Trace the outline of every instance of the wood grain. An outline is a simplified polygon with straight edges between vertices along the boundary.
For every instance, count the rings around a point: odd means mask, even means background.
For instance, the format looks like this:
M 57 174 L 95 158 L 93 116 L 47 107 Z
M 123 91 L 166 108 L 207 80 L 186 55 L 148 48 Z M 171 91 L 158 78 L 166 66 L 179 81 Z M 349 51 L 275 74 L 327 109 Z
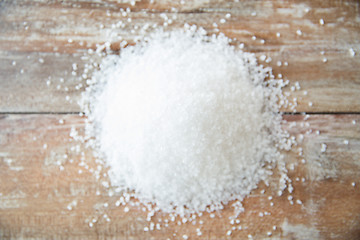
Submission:
M 115 203 L 119 197 L 119 193 L 109 197 L 108 190 L 102 186 L 102 181 L 107 181 L 107 177 L 95 178 L 90 169 L 96 169 L 97 165 L 89 150 L 84 150 L 83 145 L 77 153 L 76 146 L 82 144 L 69 138 L 70 129 L 75 127 L 81 132 L 84 126 L 84 118 L 72 115 L 35 115 L 1 115 L 0 126 L 0 234 L 1 239 L 14 238 L 71 238 L 88 239 L 113 237 L 119 239 L 164 239 L 177 232 L 176 238 L 180 238 L 184 233 L 195 239 L 196 235 L 195 228 L 200 227 L 205 239 L 224 239 L 227 231 L 231 226 L 228 218 L 232 213 L 232 209 L 228 207 L 213 219 L 206 215 L 202 218 L 205 223 L 201 225 L 184 224 L 180 226 L 170 223 L 168 228 L 147 232 L 142 229 L 149 224 L 146 220 L 146 214 L 138 207 L 131 207 L 130 211 L 125 213 L 123 207 L 116 207 Z M 256 239 L 265 237 L 268 231 L 272 231 L 272 236 L 283 239 L 357 239 L 360 235 L 360 163 L 360 117 L 356 115 L 312 115 L 306 121 L 302 115 L 284 116 L 287 121 L 283 126 L 294 136 L 304 135 L 304 140 L 298 147 L 303 147 L 303 156 L 298 156 L 297 149 L 287 153 L 285 158 L 288 165 L 294 164 L 294 170 L 290 170 L 289 175 L 293 182 L 294 188 L 293 196 L 294 206 L 289 203 L 287 192 L 282 197 L 277 197 L 276 178 L 268 189 L 262 184 L 244 201 L 245 213 L 240 215 L 241 225 L 245 229 L 233 232 L 232 237 L 243 238 L 251 233 Z M 320 152 L 322 142 L 328 145 L 325 153 Z M 270 212 L 269 216 L 259 217 L 259 212 Z M 93 227 L 89 228 L 88 221 L 96 220 Z M 165 214 L 158 214 L 153 221 L 160 217 L 165 218 Z M 108 215 L 110 222 L 105 221 L 104 214 Z M 302 164 L 300 158 L 305 158 L 307 162 Z M 298 199 L 302 201 L 301 205 L 295 203 Z M 261 189 L 266 189 L 265 194 L 261 193 Z M 277 226 L 277 230 L 272 230 L 273 225 Z M 320 135 L 316 135 L 316 130 L 320 130 Z M 344 140 L 348 140 L 349 144 L 344 144 Z M 312 128 L 312 133 L 305 134 Z M 274 200 L 267 200 L 270 195 Z M 270 202 L 275 203 L 271 208 Z M 352 182 L 357 184 L 354 188 Z
M 46 2 L 40 1 L 5 1 L 1 3 L 0 22 L 0 63 L 1 67 L 0 86 L 3 90 L 0 94 L 0 112 L 76 112 L 80 110 L 76 103 L 82 91 L 73 91 L 77 78 L 71 75 L 71 67 L 74 62 L 79 65 L 78 76 L 81 76 L 81 69 L 85 63 L 80 58 L 88 48 L 96 49 L 96 45 L 109 41 L 114 50 L 119 50 L 120 42 L 124 40 L 132 44 L 140 37 L 149 33 L 154 25 L 160 26 L 164 24 L 164 12 L 169 19 L 176 18 L 166 29 L 177 29 L 187 23 L 204 27 L 210 34 L 216 32 L 212 24 L 217 22 L 219 31 L 246 44 L 244 50 L 255 53 L 258 57 L 265 54 L 273 59 L 270 63 L 259 62 L 272 67 L 275 75 L 281 73 L 285 79 L 290 80 L 289 90 L 291 99 L 296 98 L 298 102 L 297 110 L 301 112 L 360 112 L 359 95 L 360 55 L 351 56 L 348 49 L 352 48 L 356 52 L 360 53 L 360 31 L 359 4 L 355 1 L 330 1 L 326 4 L 321 1 L 243 1 L 239 3 L 223 1 L 218 2 L 198 1 L 186 4 L 179 9 L 179 13 L 170 12 L 172 7 L 178 7 L 177 3 L 171 4 L 167 1 L 160 1 L 155 4 L 143 1 L 131 7 L 132 11 L 124 17 L 120 9 L 130 6 L 111 1 L 106 1 L 101 3 L 89 1 L 71 1 L 64 3 L 57 1 Z M 66 80 L 59 91 L 53 86 L 49 88 L 44 85 L 49 77 L 53 78 L 55 83 L 60 77 Z M 301 90 L 293 92 L 290 89 L 296 82 L 300 82 Z M 278 61 L 288 62 L 289 66 L 278 66 Z M 43 101 L 47 94 L 54 96 L 50 101 Z M 124 27 L 112 26 L 120 21 L 124 23 Z M 63 101 L 67 96 L 72 97 L 72 102 Z M 142 30 L 145 23 L 150 26 L 148 30 Z M 24 86 L 31 86 L 31 91 L 24 90 Z M 62 90 L 66 87 L 71 90 L 70 94 Z M 320 26 L 319 19 L 324 19 L 325 24 Z M 302 36 L 297 35 L 296 30 L 302 30 Z M 38 61 L 40 58 L 45 60 L 41 65 Z M 226 13 L 230 13 L 231 17 L 226 19 Z M 225 23 L 220 23 L 220 19 L 225 19 Z M 291 108 L 281 110 L 291 112 Z M 322 62 L 325 57 L 328 62 Z M 275 36 L 280 32 L 280 37 Z M 256 40 L 251 39 L 256 35 Z
M 130 1 L 106 0 L 50 0 L 2 0 L 0 4 L 0 180 L 0 239 L 181 239 L 184 233 L 192 239 L 246 239 L 249 233 L 256 239 L 360 239 L 360 79 L 360 18 L 358 1 L 286 0 L 243 1 L 211 0 L 181 1 L 159 0 L 141 0 L 132 5 Z M 81 111 L 77 103 L 86 85 L 83 74 L 84 64 L 101 61 L 101 57 L 88 54 L 88 49 L 96 49 L 96 45 L 109 42 L 114 53 L 121 52 L 121 40 L 133 44 L 141 37 L 153 31 L 153 24 L 169 30 L 181 28 L 185 23 L 194 24 L 205 28 L 209 34 L 221 32 L 234 39 L 234 44 L 244 43 L 244 50 L 254 53 L 258 58 L 263 55 L 273 58 L 271 62 L 258 61 L 263 65 L 272 67 L 275 75 L 280 74 L 291 82 L 285 89 L 290 99 L 297 98 L 297 111 L 313 113 L 310 117 L 302 115 L 284 115 L 284 126 L 300 143 L 284 155 L 295 192 L 277 196 L 277 179 L 276 172 L 269 188 L 263 184 L 242 202 L 246 210 L 240 217 L 241 230 L 237 230 L 226 236 L 231 227 L 228 217 L 233 214 L 229 205 L 212 219 L 207 213 L 201 218 L 205 223 L 177 225 L 178 219 L 160 230 L 145 232 L 144 227 L 150 225 L 141 207 L 133 206 L 128 213 L 115 205 L 120 195 L 116 192 L 112 195 L 104 185 L 108 180 L 105 169 L 99 169 L 90 149 L 68 137 L 73 127 L 83 132 L 85 119 L 75 113 Z M 152 221 L 167 218 L 166 214 L 158 213 Z M 298 81 L 301 90 L 292 91 L 291 87 Z M 202 236 L 196 237 L 196 228 L 201 228 Z M 174 21 L 164 27 L 166 17 Z M 321 152 L 321 144 L 327 144 L 326 152 Z M 292 108 L 282 108 L 282 112 L 291 112 Z M 124 23 L 123 27 L 115 26 L 119 21 Z M 351 56 L 349 48 L 355 51 L 355 56 Z M 288 200 L 293 196 L 293 204 Z M 271 214 L 259 217 L 266 212 Z

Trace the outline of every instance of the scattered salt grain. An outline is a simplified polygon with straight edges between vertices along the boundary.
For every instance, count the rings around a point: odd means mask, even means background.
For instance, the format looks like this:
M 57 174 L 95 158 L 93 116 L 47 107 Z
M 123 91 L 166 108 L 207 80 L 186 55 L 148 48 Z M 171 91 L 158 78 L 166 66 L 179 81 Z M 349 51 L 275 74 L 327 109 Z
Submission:
M 301 36 L 302 34 L 302 32 L 299 28 L 296 32 L 297 35 Z
M 226 235 L 229 236 L 233 233 L 232 232 L 230 229 L 229 231 L 227 231 Z
M 325 63 L 329 60 L 327 58 L 323 58 L 322 62 L 323 61 Z
M 320 19 L 319 22 L 320 25 L 324 25 L 324 23 L 325 23 L 323 19 Z
M 320 151 L 323 153 L 326 151 L 327 147 L 327 146 L 324 142 L 323 144 L 322 142 Z
M 343 142 L 346 146 L 347 144 L 348 146 L 349 142 L 348 140 L 344 140 Z
M 261 55 L 259 58 L 259 60 L 264 61 L 266 60 L 266 56 L 265 55 Z
M 353 182 L 350 184 L 354 187 L 357 185 L 355 184 L 357 183 Z
M 354 57 L 356 54 L 353 48 L 351 48 L 348 50 L 351 57 Z
M 186 240 L 188 239 L 188 236 L 187 235 L 183 235 L 182 238 Z
M 276 38 L 277 36 L 279 38 L 281 35 L 278 31 L 276 34 Z

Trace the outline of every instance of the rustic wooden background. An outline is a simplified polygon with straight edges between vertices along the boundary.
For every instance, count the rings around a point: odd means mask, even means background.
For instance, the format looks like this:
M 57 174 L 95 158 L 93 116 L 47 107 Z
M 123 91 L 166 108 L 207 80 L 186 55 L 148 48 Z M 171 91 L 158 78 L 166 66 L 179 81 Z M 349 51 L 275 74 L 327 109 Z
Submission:
M 274 0 L 254 1 L 250 0 L 230 1 L 198 0 L 194 1 L 146 0 L 137 1 L 59 0 L 24 0 L 12 1 L 0 1 L 0 238 L 59 239 L 67 238 L 76 239 L 181 239 L 185 233 L 191 239 L 197 239 L 195 228 L 201 228 L 202 236 L 198 239 L 242 239 L 251 234 L 254 239 L 360 239 L 360 21 L 359 2 L 355 0 Z M 304 140 L 292 151 L 285 154 L 289 169 L 289 176 L 293 183 L 294 192 L 278 197 L 274 187 L 267 188 L 262 194 L 262 185 L 242 202 L 246 210 L 240 217 L 241 222 L 234 226 L 243 228 L 226 237 L 226 233 L 231 227 L 228 217 L 233 211 L 228 207 L 214 218 L 205 215 L 203 225 L 169 223 L 169 227 L 144 233 L 144 227 L 149 225 L 145 213 L 135 206 L 125 213 L 124 207 L 117 207 L 118 194 L 111 195 L 102 183 L 107 181 L 104 170 L 99 171 L 101 175 L 98 180 L 91 172 L 98 167 L 89 150 L 69 137 L 72 128 L 83 131 L 85 118 L 80 116 L 77 102 L 85 85 L 81 77 L 84 64 L 97 58 L 84 59 L 89 49 L 96 49 L 96 45 L 109 41 L 113 50 L 119 51 L 122 40 L 134 45 L 137 38 L 144 34 L 144 25 L 165 25 L 168 30 L 179 28 L 185 23 L 201 25 L 210 33 L 221 32 L 244 43 L 244 49 L 257 55 L 271 57 L 272 62 L 258 61 L 267 66 L 272 66 L 275 75 L 280 74 L 291 82 L 285 90 L 291 99 L 297 98 L 297 112 L 307 112 L 309 116 L 299 114 L 291 115 L 291 106 L 283 109 L 286 129 L 299 139 L 304 135 Z M 326 152 L 321 152 L 321 144 L 327 144 Z M 294 89 L 297 81 L 301 89 Z M 265 211 L 271 214 L 260 217 Z M 292 195 L 294 204 L 288 200 Z M 302 204 L 297 204 L 296 200 L 301 200 Z

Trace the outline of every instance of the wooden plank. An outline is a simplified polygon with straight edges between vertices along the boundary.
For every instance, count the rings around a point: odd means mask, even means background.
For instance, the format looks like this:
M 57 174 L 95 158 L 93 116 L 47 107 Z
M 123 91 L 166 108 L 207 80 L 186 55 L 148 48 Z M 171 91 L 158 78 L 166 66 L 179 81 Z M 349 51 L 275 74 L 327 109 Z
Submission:
M 85 89 L 79 86 L 80 83 L 77 76 L 72 75 L 73 69 L 72 64 L 75 63 L 79 65 L 79 71 L 83 71 L 83 62 L 80 57 L 80 54 L 61 54 L 30 52 L 26 53 L 18 52 L 0 52 L 0 106 L 1 112 L 75 112 L 80 110 L 76 102 L 80 99 L 81 90 Z
M 320 1 L 302 1 L 297 4 L 292 1 L 270 0 L 272 1 L 245 1 L 241 3 L 233 3 L 222 1 L 211 8 L 202 1 L 191 3 L 192 9 L 189 13 L 153 12 L 151 7 L 138 9 L 134 12 L 124 14 L 117 8 L 105 5 L 99 6 L 88 3 L 84 6 L 79 4 L 72 7 L 71 2 L 63 6 L 59 2 L 51 3 L 36 3 L 36 1 L 6 2 L 2 3 L 1 30 L 1 50 L 37 51 L 75 51 L 81 47 L 80 42 L 84 42 L 83 47 L 94 47 L 95 43 L 110 41 L 115 42 L 117 37 L 109 38 L 107 31 L 113 27 L 113 31 L 129 42 L 133 42 L 138 37 L 143 35 L 142 26 L 147 23 L 151 26 L 155 24 L 163 26 L 165 15 L 170 19 L 174 18 L 168 29 L 181 26 L 186 22 L 190 24 L 196 24 L 203 27 L 211 32 L 216 32 L 212 23 L 217 23 L 220 31 L 245 43 L 251 43 L 250 51 L 277 51 L 282 47 L 290 46 L 300 48 L 308 46 L 313 51 L 316 46 L 322 47 L 324 51 L 333 49 L 340 50 L 350 47 L 359 47 L 359 24 L 358 13 L 359 4 L 355 1 L 335 1 L 324 3 Z M 253 35 L 265 40 L 267 44 L 251 40 Z M 121 27 L 112 25 L 117 23 L 121 20 L 125 25 Z M 321 17 L 326 21 L 325 25 L 318 24 Z M 295 33 L 299 29 L 303 32 L 301 36 Z M 224 13 L 230 13 L 231 17 L 227 19 Z M 170 9 L 173 6 L 164 0 Z M 277 32 L 281 34 L 280 38 L 275 37 Z M 226 20 L 225 24 L 220 22 L 221 18 Z M 132 22 L 127 22 L 130 17 Z M 69 37 L 73 40 L 70 44 Z M 133 28 L 137 25 L 138 29 Z
M 124 212 L 124 208 L 114 206 L 120 194 L 109 195 L 109 189 L 104 188 L 102 182 L 108 179 L 102 176 L 98 181 L 90 171 L 97 168 L 97 164 L 92 156 L 91 152 L 80 143 L 72 141 L 68 136 L 73 126 L 81 132 L 84 127 L 84 118 L 73 115 L 1 115 L 0 120 L 0 238 L 58 238 L 87 239 L 103 238 L 132 239 L 151 239 L 180 238 L 185 233 L 192 239 L 196 239 L 196 228 L 200 227 L 203 234 L 201 239 L 224 239 L 226 233 L 231 227 L 228 217 L 233 213 L 230 207 L 216 214 L 217 218 L 211 218 L 205 213 L 203 225 L 187 223 L 180 226 L 170 221 L 169 228 L 163 227 L 159 230 L 144 232 L 143 228 L 149 224 L 146 220 L 146 214 L 137 207 L 130 207 L 130 212 Z M 271 231 L 273 237 L 280 239 L 358 239 L 360 235 L 360 163 L 360 115 L 311 115 L 306 121 L 303 115 L 285 116 L 284 128 L 299 139 L 301 134 L 305 135 L 303 141 L 291 152 L 286 153 L 285 159 L 289 169 L 294 168 L 287 173 L 292 180 L 294 188 L 293 197 L 294 205 L 289 204 L 289 192 L 280 197 L 276 195 L 277 190 L 272 183 L 268 189 L 262 183 L 243 203 L 246 210 L 240 215 L 241 223 L 234 225 L 246 228 L 240 231 L 233 231 L 231 236 L 238 239 L 246 238 L 249 233 L 256 239 L 266 238 L 267 231 Z M 322 154 L 321 143 L 327 144 L 327 150 Z M 164 214 L 157 214 L 154 223 L 160 217 L 165 218 Z M 303 149 L 303 156 L 298 155 L 299 146 Z M 96 219 L 91 229 L 88 222 Z M 271 214 L 260 217 L 266 210 Z M 296 204 L 296 200 L 301 200 L 303 204 Z M 302 157 L 306 159 L 306 163 L 301 162 Z M 266 189 L 265 194 L 261 193 L 261 189 Z M 111 221 L 106 221 L 105 213 Z M 270 202 L 268 196 L 274 197 Z M 272 208 L 269 202 L 275 203 Z M 272 230 L 273 226 L 277 226 L 276 230 Z M 356 183 L 354 188 L 352 182 Z
M 170 19 L 176 16 L 168 30 L 179 28 L 185 23 L 196 24 L 205 28 L 211 33 L 216 33 L 212 23 L 217 22 L 219 30 L 245 44 L 245 51 L 253 52 L 258 56 L 265 55 L 274 59 L 269 63 L 260 63 L 272 67 L 276 75 L 280 73 L 290 81 L 289 91 L 291 99 L 296 98 L 298 102 L 297 110 L 307 112 L 360 112 L 359 90 L 360 60 L 359 53 L 352 57 L 349 52 L 350 48 L 360 52 L 359 2 L 353 1 L 303 1 L 299 2 L 274 0 L 270 1 L 243 1 L 239 3 L 224 1 L 200 1 L 182 4 L 162 1 L 152 4 L 148 1 L 141 1 L 133 6 L 108 0 L 103 2 L 95 1 L 68 1 L 64 3 L 57 1 L 47 2 L 39 1 L 1 2 L 0 25 L 0 86 L 2 90 L 0 94 L 0 112 L 76 112 L 80 110 L 76 103 L 81 92 L 75 90 L 77 80 L 71 73 L 71 65 L 77 62 L 79 76 L 84 62 L 79 59 L 87 48 L 95 49 L 96 44 L 111 41 L 113 50 L 119 50 L 120 37 L 132 44 L 140 36 L 149 32 L 141 30 L 144 25 L 163 25 L 164 19 L 163 10 Z M 123 21 L 127 26 L 112 29 L 113 37 L 109 32 L 113 24 Z M 124 17 L 119 9 L 129 7 L 133 10 Z M 296 82 L 300 82 L 301 90 L 293 92 L 290 89 Z M 50 76 L 55 84 L 47 88 L 46 81 Z M 180 13 L 171 13 L 171 7 L 179 7 Z M 278 66 L 278 61 L 288 62 L 289 66 Z M 65 83 L 57 83 L 59 78 L 65 78 Z M 319 19 L 324 19 L 325 25 L 319 25 Z M 301 36 L 296 34 L 297 29 L 303 31 Z M 225 18 L 226 13 L 232 13 L 229 19 Z M 221 24 L 220 19 L 226 19 L 226 23 Z M 40 64 L 38 59 L 45 59 L 44 63 Z M 60 91 L 56 90 L 57 85 L 61 85 Z M 290 107 L 281 111 L 292 111 Z M 72 101 L 64 101 L 68 96 Z M 70 92 L 63 91 L 67 87 Z M 53 96 L 46 101 L 48 95 Z M 139 26 L 136 31 L 133 26 Z M 281 33 L 280 38 L 275 33 Z M 265 39 L 265 45 L 260 41 Z M 257 39 L 251 40 L 254 35 Z M 12 66 L 14 60 L 17 64 Z M 131 22 L 126 22 L 129 17 Z M 325 57 L 327 62 L 322 62 Z

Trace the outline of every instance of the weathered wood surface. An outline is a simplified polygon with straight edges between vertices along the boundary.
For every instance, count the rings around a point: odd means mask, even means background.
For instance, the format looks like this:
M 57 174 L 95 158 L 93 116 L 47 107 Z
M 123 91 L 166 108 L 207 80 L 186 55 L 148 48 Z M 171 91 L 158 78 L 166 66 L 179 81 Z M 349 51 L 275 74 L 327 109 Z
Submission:
M 81 111 L 77 103 L 85 84 L 81 76 L 84 66 L 89 60 L 83 58 L 89 48 L 95 49 L 96 45 L 109 41 L 113 50 L 118 51 L 122 39 L 133 45 L 138 37 L 153 30 L 141 31 L 143 25 L 164 25 L 164 12 L 168 18 L 177 17 L 166 29 L 177 29 L 187 23 L 204 27 L 210 33 L 216 33 L 213 23 L 217 23 L 219 31 L 244 43 L 244 49 L 254 53 L 259 57 L 265 55 L 273 59 L 270 63 L 259 61 L 266 66 L 271 66 L 276 75 L 280 73 L 291 82 L 286 89 L 290 94 L 290 99 L 297 98 L 298 102 L 297 110 L 302 112 L 325 113 L 354 113 L 350 114 L 315 114 L 305 121 L 302 115 L 284 116 L 288 122 L 283 126 L 297 137 L 312 130 L 293 152 L 285 153 L 288 166 L 294 165 L 294 170 L 288 171 L 294 186 L 294 205 L 289 204 L 289 192 L 277 198 L 275 187 L 266 188 L 266 192 L 261 194 L 262 185 L 244 200 L 245 213 L 241 215 L 241 225 L 245 230 L 233 232 L 229 238 L 242 239 L 251 234 L 257 239 L 266 238 L 269 230 L 275 239 L 360 239 L 360 233 L 360 73 L 360 18 L 358 1 L 309 1 L 276 0 L 254 1 L 220 1 L 208 0 L 186 1 L 137 1 L 134 6 L 128 1 L 105 0 L 53 1 L 30 0 L 14 1 L 0 1 L 0 113 L 0 169 L 0 238 L 41 238 L 102 239 L 106 238 L 125 239 L 154 239 L 179 238 L 186 233 L 191 239 L 196 238 L 195 226 L 188 224 L 177 226 L 171 222 L 168 228 L 145 233 L 143 229 L 147 224 L 145 214 L 136 207 L 125 213 L 123 207 L 116 207 L 117 194 L 110 197 L 102 185 L 106 178 L 97 179 L 88 171 L 97 167 L 90 151 L 68 137 L 71 127 L 83 129 L 85 120 L 75 114 L 61 114 Z M 228 208 L 213 219 L 204 215 L 205 224 L 201 226 L 203 239 L 225 239 L 232 210 Z M 109 31 L 120 20 L 127 25 Z M 302 86 L 300 90 L 290 91 L 296 81 Z M 325 153 L 320 152 L 322 142 L 328 146 Z M 259 212 L 271 212 L 269 216 L 259 217 Z M 131 10 L 124 18 L 121 8 Z M 303 147 L 303 156 L 299 156 L 296 150 Z M 73 63 L 77 64 L 77 72 L 73 74 Z M 267 198 L 273 196 L 273 208 Z M 96 223 L 90 228 L 88 223 L 94 219 Z M 355 51 L 355 56 L 351 56 L 349 48 Z M 104 214 L 108 215 L 110 222 L 105 221 Z M 319 19 L 324 19 L 324 26 L 319 23 Z M 92 56 L 93 61 L 100 61 L 96 56 Z M 281 111 L 289 112 L 293 110 L 288 108 Z M 226 19 L 226 23 L 220 23 L 220 19 Z M 307 160 L 305 164 L 301 162 L 302 157 Z M 301 205 L 295 203 L 298 199 L 302 201 Z M 224 17 L 228 13 L 232 14 L 230 18 Z
M 165 239 L 177 231 L 176 239 L 185 234 L 195 238 L 196 233 L 195 228 L 201 226 L 204 239 L 224 239 L 226 232 L 230 227 L 228 217 L 233 211 L 228 208 L 218 214 L 217 218 L 202 217 L 206 224 L 194 226 L 190 223 L 178 227 L 173 223 L 167 228 L 144 233 L 144 226 L 148 225 L 145 214 L 137 207 L 133 207 L 126 214 L 123 207 L 116 207 L 115 203 L 119 197 L 116 193 L 111 198 L 101 185 L 106 178 L 97 181 L 89 171 L 97 166 L 88 150 L 81 149 L 77 154 L 76 147 L 79 143 L 70 140 L 69 134 L 72 127 L 82 130 L 84 126 L 84 118 L 72 115 L 38 115 L 1 115 L 0 128 L 0 238 L 20 237 L 31 238 L 75 238 L 84 239 L 113 237 L 117 239 Z M 261 195 L 262 185 L 244 201 L 245 213 L 240 215 L 241 223 L 235 225 L 249 228 L 233 232 L 232 237 L 241 239 L 251 233 L 256 240 L 266 237 L 267 232 L 271 231 L 274 238 L 286 239 L 358 239 L 360 235 L 360 161 L 360 115 L 314 115 L 304 122 L 304 116 L 283 116 L 289 121 L 283 126 L 295 136 L 304 135 L 304 141 L 297 147 L 303 147 L 303 157 L 297 155 L 297 150 L 286 153 L 286 163 L 295 165 L 289 174 L 294 186 L 293 198 L 294 205 L 290 204 L 287 193 L 280 197 L 276 195 L 276 187 L 265 188 L 266 192 Z M 85 156 L 84 161 L 89 167 L 79 166 L 83 150 Z M 327 143 L 327 152 L 321 153 L 321 143 Z M 87 223 L 93 219 L 98 220 L 91 229 Z M 271 212 L 269 216 L 260 217 L 259 212 Z M 105 221 L 104 214 L 109 216 L 110 222 Z M 313 129 L 313 133 L 305 134 L 309 129 Z M 298 199 L 302 201 L 301 205 L 295 203 Z M 304 156 L 307 162 L 300 163 Z M 272 201 L 268 200 L 268 196 L 273 196 Z M 316 135 L 316 130 L 320 130 L 320 135 Z M 344 140 L 348 140 L 349 144 L 344 144 Z M 109 207 L 104 207 L 104 203 L 108 203 Z M 278 228 L 272 231 L 274 224 Z M 352 181 L 357 184 L 353 188 Z M 271 208 L 270 202 L 275 203 Z M 95 191 L 100 191 L 98 196 Z
M 68 1 L 63 4 L 59 1 L 2 1 L 0 12 L 0 89 L 0 112 L 75 112 L 80 110 L 76 103 L 81 91 L 74 91 L 74 85 L 78 77 L 71 75 L 72 63 L 77 63 L 80 68 L 85 64 L 79 57 L 89 48 L 95 49 L 97 44 L 110 41 L 113 49 L 119 49 L 119 45 L 122 40 L 132 43 L 138 38 L 151 31 L 153 24 L 164 25 L 164 10 L 168 19 L 176 18 L 166 29 L 176 29 L 187 23 L 204 27 L 211 33 L 216 33 L 212 23 L 217 23 L 219 31 L 246 44 L 244 50 L 256 53 L 258 57 L 265 54 L 273 59 L 270 63 L 262 63 L 273 68 L 276 75 L 281 73 L 285 79 L 290 79 L 289 90 L 292 98 L 298 98 L 298 111 L 315 112 L 360 112 L 360 102 L 358 94 L 360 90 L 360 28 L 359 5 L 357 1 L 287 1 L 242 1 L 238 3 L 227 1 L 197 1 L 181 6 L 179 13 L 171 13 L 171 7 L 179 7 L 179 3 L 169 3 L 172 1 L 161 1 L 155 4 L 143 1 L 132 6 L 128 4 L 118 4 L 116 0 L 99 3 L 94 1 Z M 65 80 L 61 85 L 69 88 L 69 92 L 56 88 L 61 77 Z M 290 87 L 298 81 L 301 87 L 301 91 L 291 92 Z M 123 17 L 120 7 L 130 7 L 132 11 Z M 277 61 L 288 62 L 289 66 L 278 66 Z M 352 48 L 357 53 L 353 58 L 348 51 Z M 48 88 L 46 82 L 50 76 L 53 84 Z M 119 21 L 123 21 L 124 27 L 116 26 L 111 30 Z M 63 100 L 68 96 L 75 100 L 71 102 Z M 142 29 L 145 24 L 151 26 L 146 30 Z M 48 94 L 54 97 L 47 102 Z M 324 20 L 324 26 L 319 23 L 320 19 Z M 230 18 L 224 17 L 228 13 L 232 14 Z M 296 34 L 297 30 L 301 30 L 302 35 Z M 226 23 L 221 23 L 220 19 L 225 19 Z M 81 77 L 81 68 L 77 73 Z M 325 57 L 328 62 L 322 62 Z M 306 90 L 309 95 L 303 95 Z M 288 108 L 282 111 L 292 111 Z M 280 32 L 280 37 L 275 36 Z M 251 39 L 256 35 L 256 40 Z

